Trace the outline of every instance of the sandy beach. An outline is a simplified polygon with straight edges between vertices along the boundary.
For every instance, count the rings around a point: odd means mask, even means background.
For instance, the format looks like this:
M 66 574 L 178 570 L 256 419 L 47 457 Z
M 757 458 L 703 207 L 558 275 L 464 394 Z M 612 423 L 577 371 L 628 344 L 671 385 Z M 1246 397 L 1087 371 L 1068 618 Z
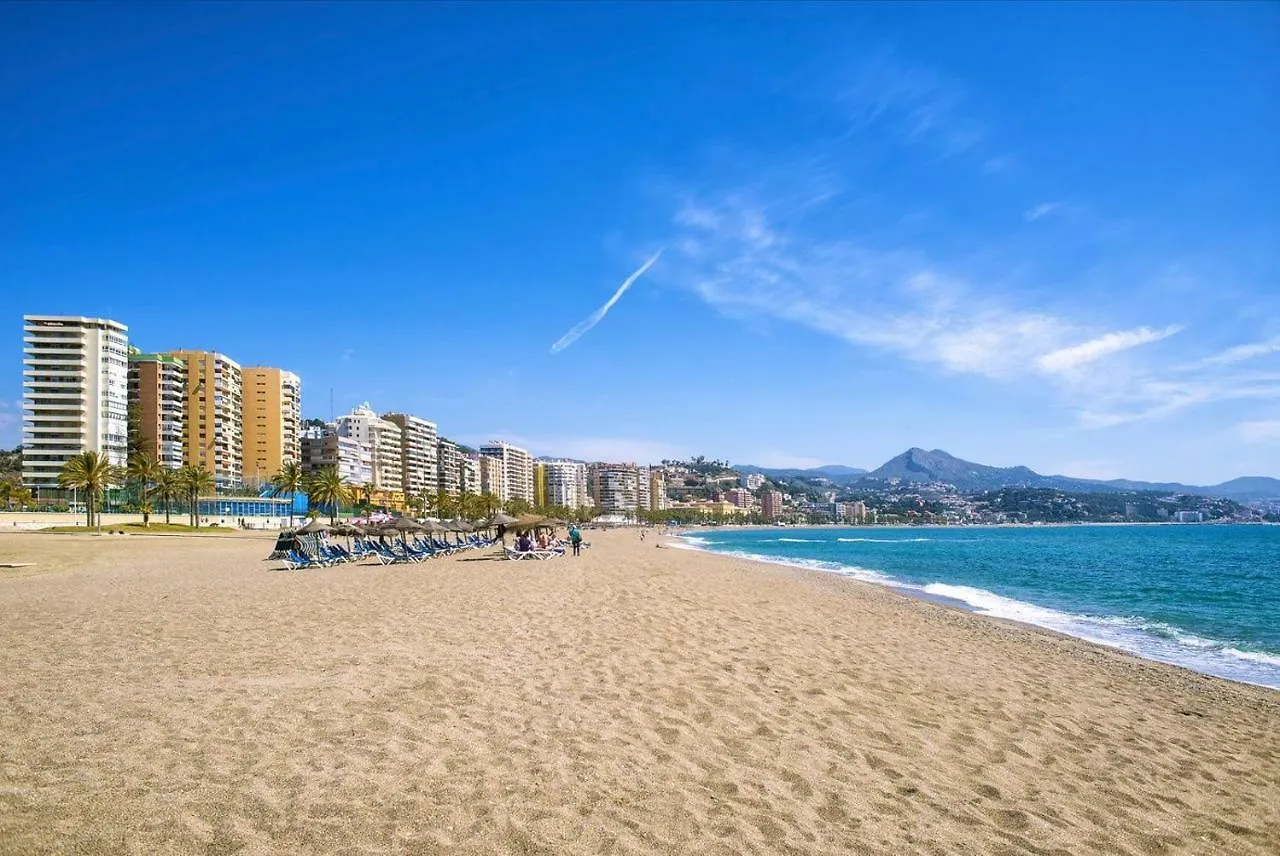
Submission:
M 1201 676 L 1030 628 L 995 621 L 832 576 L 641 543 L 634 532 L 588 533 L 593 547 L 579 559 L 516 563 L 468 554 L 414 566 L 350 566 L 304 572 L 271 572 L 271 536 L 178 537 L 0 534 L 0 562 L 35 563 L 0 573 L 0 854 L 604 854 L 954 854 L 1274 854 L 1280 851 L 1280 693 Z

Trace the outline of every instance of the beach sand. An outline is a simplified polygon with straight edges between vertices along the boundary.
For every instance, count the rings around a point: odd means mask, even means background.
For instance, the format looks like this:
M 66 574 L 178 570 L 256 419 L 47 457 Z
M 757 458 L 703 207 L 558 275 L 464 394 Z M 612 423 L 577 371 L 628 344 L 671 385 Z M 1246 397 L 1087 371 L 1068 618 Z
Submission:
M 787 853 L 1277 854 L 1280 850 L 1280 693 L 1201 676 L 1058 636 L 953 610 L 833 576 L 640 543 L 634 532 L 593 533 L 583 558 L 516 563 L 466 555 L 415 566 L 351 566 L 304 572 L 271 572 L 271 538 L 0 535 L 0 561 L 37 563 L 0 574 L 0 854 L 403 854 Z

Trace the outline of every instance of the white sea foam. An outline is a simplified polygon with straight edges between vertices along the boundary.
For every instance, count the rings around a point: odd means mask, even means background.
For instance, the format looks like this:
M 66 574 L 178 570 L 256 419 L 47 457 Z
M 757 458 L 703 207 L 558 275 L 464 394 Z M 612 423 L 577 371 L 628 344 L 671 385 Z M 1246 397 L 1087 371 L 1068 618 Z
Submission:
M 1171 625 L 1134 616 L 1095 616 L 1057 610 L 1003 596 L 981 588 L 937 582 L 918 586 L 870 569 L 824 560 L 769 556 L 744 551 L 715 549 L 717 553 L 760 562 L 830 572 L 862 581 L 958 602 L 977 613 L 1041 627 L 1131 653 L 1143 657 L 1242 682 L 1280 689 L 1280 655 L 1238 648 L 1236 644 L 1201 637 Z M 687 543 L 686 549 L 707 550 L 716 547 L 715 542 L 694 536 L 681 536 Z M 842 539 L 838 540 L 883 540 L 890 543 L 903 543 L 888 539 Z
M 780 537 L 776 539 L 771 539 L 779 542 L 802 543 L 824 543 L 819 539 L 792 538 L 786 537 Z
M 892 539 L 856 537 L 848 538 L 841 537 L 836 539 L 838 542 L 849 543 L 914 543 L 932 541 L 932 538 L 924 538 Z
M 1201 637 L 1165 623 L 1147 620 L 1140 617 L 1096 616 L 1060 611 L 1005 597 L 983 589 L 931 582 L 923 587 L 924 593 L 964 603 L 978 613 L 1034 625 L 1130 652 L 1139 656 L 1231 679 L 1280 689 L 1280 656 L 1271 653 L 1244 650 L 1231 643 Z

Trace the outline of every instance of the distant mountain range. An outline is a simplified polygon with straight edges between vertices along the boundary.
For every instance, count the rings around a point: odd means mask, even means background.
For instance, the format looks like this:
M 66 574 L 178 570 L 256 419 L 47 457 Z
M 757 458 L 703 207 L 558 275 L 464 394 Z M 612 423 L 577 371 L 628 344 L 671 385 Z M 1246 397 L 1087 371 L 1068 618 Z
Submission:
M 1202 495 L 1241 501 L 1280 499 L 1280 479 L 1259 476 L 1237 478 L 1214 486 L 1198 486 L 1175 483 L 1154 483 L 1119 479 L 1107 481 L 1076 478 L 1058 475 L 1041 475 L 1024 466 L 1001 468 L 974 463 L 957 458 L 942 450 L 927 451 L 919 448 L 911 448 L 872 471 L 836 465 L 807 469 L 773 469 L 748 466 L 736 467 L 740 472 L 758 472 L 771 478 L 820 477 L 842 485 L 870 484 L 896 478 L 906 482 L 935 482 L 951 484 L 963 491 L 992 490 L 1007 487 L 1047 488 L 1073 492 L 1126 491 L 1150 491 Z
M 746 474 L 757 473 L 770 478 L 782 478 L 786 479 L 798 477 L 813 478 L 826 478 L 834 482 L 843 483 L 867 473 L 866 469 L 837 465 L 826 465 L 814 468 L 803 469 L 797 468 L 768 468 L 749 465 L 739 465 L 734 467 L 736 471 Z

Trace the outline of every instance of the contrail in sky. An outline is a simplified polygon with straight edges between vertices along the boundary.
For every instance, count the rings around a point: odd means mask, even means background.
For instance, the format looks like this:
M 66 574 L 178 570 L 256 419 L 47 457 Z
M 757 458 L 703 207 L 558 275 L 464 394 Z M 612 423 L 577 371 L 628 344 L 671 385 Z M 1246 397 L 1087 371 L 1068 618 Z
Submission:
M 551 353 L 557 353 L 566 348 L 591 329 L 604 318 L 607 313 L 636 280 L 640 278 L 658 259 L 663 251 L 659 250 L 624 281 L 608 301 L 593 313 L 572 328 L 551 346 Z

